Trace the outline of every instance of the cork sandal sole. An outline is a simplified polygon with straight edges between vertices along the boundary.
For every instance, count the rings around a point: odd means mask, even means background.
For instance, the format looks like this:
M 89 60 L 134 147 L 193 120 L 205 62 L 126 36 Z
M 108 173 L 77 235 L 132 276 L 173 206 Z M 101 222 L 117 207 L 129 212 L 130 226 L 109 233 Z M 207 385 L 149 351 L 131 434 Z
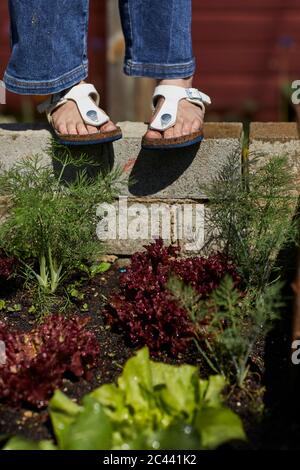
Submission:
M 202 131 L 198 131 L 193 133 L 186 136 L 165 139 L 163 138 L 153 139 L 149 139 L 144 136 L 142 140 L 142 148 L 146 150 L 167 150 L 171 149 L 182 148 L 194 145 L 201 142 L 204 137 Z
M 53 129 L 56 137 L 61 144 L 73 146 L 88 145 L 94 145 L 98 144 L 98 145 L 106 143 L 110 143 L 118 140 L 122 138 L 122 132 L 120 127 L 117 127 L 117 129 L 113 131 L 107 132 L 100 132 L 91 134 L 81 135 L 70 135 L 66 134 L 66 135 L 60 133 L 54 129 Z

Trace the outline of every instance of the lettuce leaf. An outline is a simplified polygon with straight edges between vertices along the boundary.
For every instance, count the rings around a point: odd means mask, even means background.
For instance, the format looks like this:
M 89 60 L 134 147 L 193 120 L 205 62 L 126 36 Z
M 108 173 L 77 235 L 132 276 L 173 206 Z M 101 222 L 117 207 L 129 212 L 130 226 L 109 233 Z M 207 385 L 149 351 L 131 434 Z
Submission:
M 245 440 L 246 438 L 240 419 L 234 412 L 227 408 L 221 407 L 209 408 L 209 407 L 200 411 L 196 419 L 195 426 L 198 431 L 201 438 L 201 445 L 203 449 L 214 449 L 227 442 L 234 440 Z
M 49 411 L 55 435 L 61 450 L 101 450 L 110 449 L 112 444 L 112 431 L 110 419 L 104 412 L 100 403 L 88 395 L 83 398 L 82 406 L 77 405 L 65 395 L 61 392 L 57 391 L 50 402 Z
M 199 379 L 197 368 L 189 365 L 176 366 L 150 361 L 148 348 L 143 348 L 132 358 L 128 360 L 120 377 L 117 385 L 104 385 L 92 392 L 91 396 L 101 404 L 112 420 L 114 448 L 135 448 L 139 445 L 144 445 L 155 440 L 157 435 L 162 435 L 165 443 L 167 431 L 181 428 L 178 423 L 193 426 L 199 437 L 198 448 L 213 448 L 233 439 L 245 439 L 245 435 L 240 418 L 230 410 L 223 406 L 221 394 L 226 382 L 223 376 L 212 376 L 205 380 Z
M 205 380 L 199 379 L 197 368 L 189 365 L 176 366 L 150 361 L 148 348 L 142 348 L 135 356 L 128 360 L 116 384 L 103 385 L 84 397 L 80 406 L 75 403 L 60 391 L 56 391 L 50 402 L 49 411 L 58 446 L 62 450 L 159 449 L 214 449 L 226 442 L 238 439 L 246 439 L 240 418 L 235 413 L 224 406 L 222 400 L 222 391 L 226 383 L 222 376 L 212 376 Z M 51 442 L 45 441 L 33 443 L 20 438 L 12 438 L 6 446 L 6 450 L 29 448 L 37 450 L 47 446 L 56 448 Z
M 11 438 L 8 443 L 4 446 L 3 450 L 10 450 L 14 451 L 19 450 L 30 450 L 28 451 L 37 450 L 58 450 L 56 446 L 50 441 L 48 440 L 44 440 L 37 442 L 31 441 L 24 438 L 22 437 L 16 436 L 12 438 Z

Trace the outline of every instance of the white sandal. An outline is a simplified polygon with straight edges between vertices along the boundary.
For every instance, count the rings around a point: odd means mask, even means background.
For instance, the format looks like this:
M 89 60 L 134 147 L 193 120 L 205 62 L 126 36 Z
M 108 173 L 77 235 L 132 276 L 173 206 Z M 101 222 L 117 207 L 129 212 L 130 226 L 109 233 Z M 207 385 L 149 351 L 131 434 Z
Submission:
M 159 97 L 166 98 L 161 108 L 150 125 L 149 124 L 149 129 L 163 132 L 172 127 L 176 124 L 178 108 L 179 102 L 184 99 L 200 107 L 205 114 L 205 105 L 211 104 L 211 100 L 209 96 L 194 88 L 187 88 L 171 85 L 161 85 L 155 88 L 153 99 L 154 107 Z M 203 133 L 201 129 L 188 135 L 179 137 L 150 139 L 144 136 L 142 142 L 142 147 L 146 149 L 170 149 L 186 147 L 197 143 L 203 141 Z
M 52 118 L 52 113 L 59 107 L 63 105 L 70 100 L 75 102 L 84 123 L 88 125 L 99 127 L 109 121 L 109 117 L 103 110 L 99 108 L 100 97 L 94 86 L 90 84 L 82 83 L 84 84 L 79 84 L 66 91 L 52 95 L 45 102 L 41 103 L 38 107 L 39 112 L 46 112 L 48 120 L 60 142 L 67 145 L 83 145 L 98 144 L 112 142 L 121 138 L 122 138 L 122 133 L 119 127 L 113 131 L 103 132 L 100 129 L 97 133 L 82 135 L 77 135 L 61 134 L 54 126 Z

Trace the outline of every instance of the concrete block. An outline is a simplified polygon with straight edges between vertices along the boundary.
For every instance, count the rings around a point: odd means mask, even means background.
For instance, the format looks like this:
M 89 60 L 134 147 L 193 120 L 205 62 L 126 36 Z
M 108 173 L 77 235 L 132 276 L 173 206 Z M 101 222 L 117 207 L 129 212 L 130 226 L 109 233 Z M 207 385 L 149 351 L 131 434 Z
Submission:
M 56 146 L 52 146 L 52 134 L 49 127 L 45 124 L 0 124 L 0 171 L 11 168 L 17 163 L 27 158 L 37 155 L 39 156 L 43 165 L 52 165 L 55 171 L 60 171 L 59 159 L 61 158 L 61 150 Z M 105 145 L 80 146 L 72 147 L 72 156 L 75 160 L 83 154 L 87 155 L 88 159 L 92 164 L 86 166 L 86 170 L 91 176 L 98 171 L 107 170 L 111 169 L 113 164 L 113 148 L 110 143 Z M 76 172 L 75 168 L 69 167 L 65 175 L 65 179 L 71 179 Z
M 127 180 L 127 184 L 122 187 L 121 195 L 131 197 L 151 197 L 185 199 L 183 198 L 205 198 L 205 187 L 223 166 L 229 156 L 235 154 L 240 158 L 243 132 L 242 123 L 206 123 L 204 131 L 205 139 L 200 145 L 184 149 L 157 152 L 141 150 L 141 139 L 147 128 L 146 124 L 125 122 L 120 124 L 123 131 L 123 139 L 112 144 L 79 147 L 71 148 L 75 156 L 86 152 L 91 159 L 108 168 L 115 166 L 121 167 Z M 29 125 L 23 124 L 0 124 L 0 163 L 3 168 L 10 168 L 22 159 L 38 154 L 44 163 L 52 164 L 48 151 L 51 141 L 51 131 L 46 125 L 40 124 Z
M 42 158 L 43 162 L 50 162 L 50 159 L 47 154 L 47 149 L 51 136 L 49 129 L 42 124 L 0 124 L 0 164 L 2 169 L 8 169 L 10 168 L 23 159 L 37 154 Z
M 221 169 L 229 156 L 235 155 L 240 160 L 243 132 L 242 123 L 206 123 L 204 130 L 205 140 L 199 145 L 188 148 L 161 152 L 145 150 L 141 150 L 140 141 L 147 129 L 146 125 L 139 123 L 126 123 L 120 123 L 123 131 L 123 139 L 114 144 L 115 164 L 123 169 L 129 182 L 122 189 L 122 195 L 130 197 L 166 198 L 183 199 L 187 198 L 202 199 L 206 198 L 205 188 Z
M 106 240 L 108 254 L 130 255 L 158 236 L 164 238 L 167 243 L 180 241 L 186 254 L 199 253 L 206 240 L 205 226 L 207 197 L 205 188 L 217 175 L 229 158 L 235 156 L 237 162 L 241 161 L 243 130 L 241 123 L 206 123 L 204 130 L 205 140 L 199 145 L 184 149 L 157 152 L 141 150 L 141 139 L 147 128 L 146 124 L 125 122 L 120 124 L 123 132 L 123 139 L 113 144 L 74 148 L 72 151 L 75 157 L 83 152 L 99 164 L 100 170 L 116 167 L 121 168 L 125 182 L 120 189 L 120 199 L 113 206 L 106 209 L 111 215 L 103 219 L 105 223 L 109 223 L 116 228 L 115 234 Z M 1 124 L 0 129 L 0 161 L 4 168 L 9 168 L 22 159 L 38 153 L 45 163 L 55 166 L 47 151 L 51 138 L 51 130 L 43 125 L 35 125 Z M 120 216 L 120 201 L 127 204 L 127 213 Z M 91 166 L 89 173 L 95 172 L 95 167 Z M 65 178 L 72 178 L 72 173 Z
M 250 127 L 250 136 L 249 157 L 250 161 L 258 157 L 257 165 L 262 164 L 274 156 L 283 156 L 287 157 L 295 175 L 295 182 L 300 191 L 300 136 L 298 126 L 296 123 L 252 123 Z
M 166 244 L 180 242 L 184 256 L 200 253 L 207 240 L 206 224 L 207 214 L 207 199 L 205 188 L 217 175 L 227 161 L 229 157 L 235 156 L 237 163 L 241 161 L 243 130 L 241 123 L 207 123 L 204 130 L 205 140 L 198 146 L 184 149 L 158 152 L 141 149 L 140 142 L 147 129 L 146 124 L 125 122 L 118 124 L 122 127 L 123 139 L 114 144 L 115 165 L 122 168 L 126 181 L 120 192 L 121 200 L 128 205 L 128 218 L 122 222 L 120 229 L 122 236 L 107 240 L 107 252 L 123 255 L 130 255 L 158 236 L 164 239 Z M 112 215 L 113 220 L 117 220 L 116 225 L 120 225 L 118 206 L 116 203 L 116 215 Z M 161 212 L 159 222 L 153 213 Z M 136 228 L 140 224 L 140 237 Z

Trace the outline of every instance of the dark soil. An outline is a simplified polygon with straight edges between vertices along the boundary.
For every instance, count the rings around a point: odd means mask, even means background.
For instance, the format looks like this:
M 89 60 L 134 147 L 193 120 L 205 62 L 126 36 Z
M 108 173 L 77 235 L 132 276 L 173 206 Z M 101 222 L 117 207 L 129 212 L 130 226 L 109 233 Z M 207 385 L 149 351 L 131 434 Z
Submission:
M 96 334 L 101 350 L 101 360 L 98 367 L 94 371 L 92 380 L 88 382 L 82 378 L 76 381 L 64 379 L 62 391 L 71 397 L 79 400 L 85 394 L 100 385 L 115 381 L 120 373 L 125 362 L 134 353 L 133 349 L 126 345 L 122 336 L 111 331 L 110 327 L 105 325 L 101 312 L 106 302 L 107 296 L 117 289 L 119 272 L 117 267 L 113 267 L 107 273 L 88 280 L 80 281 L 81 285 L 76 288 L 85 296 L 81 301 L 72 298 L 72 303 L 67 310 L 67 315 L 78 314 L 90 317 L 89 327 Z M 20 434 L 32 439 L 51 438 L 51 428 L 46 410 L 40 411 L 26 408 L 16 409 L 0 403 L 0 435 L 11 435 Z M 6 311 L 0 313 L 1 319 L 14 328 L 24 331 L 32 329 L 37 320 L 33 314 L 29 314 L 28 309 L 33 305 L 33 300 L 28 292 L 17 289 L 16 292 L 13 288 L 8 290 L 8 295 L 0 297 L 6 300 Z M 7 308 L 19 305 L 23 308 L 16 312 L 7 312 Z M 73 277 L 68 284 L 78 281 L 78 276 Z M 89 308 L 82 311 L 83 304 L 87 304 Z
M 120 269 L 116 262 L 106 274 L 98 275 L 91 279 L 83 279 L 78 274 L 74 276 L 65 283 L 65 288 L 74 284 L 79 292 L 85 295 L 80 299 L 71 297 L 71 302 L 66 309 L 67 315 L 77 314 L 90 316 L 89 327 L 97 336 L 100 345 L 101 359 L 99 366 L 95 369 L 92 380 L 88 382 L 83 379 L 75 381 L 65 378 L 63 384 L 62 391 L 79 401 L 83 395 L 102 384 L 116 381 L 126 360 L 135 353 L 135 348 L 127 344 L 122 334 L 113 331 L 105 322 L 102 312 L 110 295 L 118 290 Z M 268 421 L 268 409 L 265 405 L 265 397 L 270 395 L 270 389 L 265 394 L 265 342 L 259 342 L 251 359 L 251 372 L 247 380 L 246 387 L 242 390 L 237 388 L 225 390 L 225 400 L 229 407 L 239 414 L 243 421 L 250 442 L 245 447 L 255 449 L 261 447 L 266 440 L 265 435 L 269 436 L 267 447 L 272 447 L 272 433 L 273 423 Z M 0 404 L 0 436 L 22 435 L 34 440 L 52 438 L 51 425 L 47 411 L 25 408 L 16 409 L 9 406 L 4 403 Z M 5 321 L 13 327 L 26 331 L 31 330 L 38 320 L 33 313 L 28 313 L 28 309 L 35 303 L 30 292 L 19 285 L 11 284 L 0 290 L 0 299 L 6 300 L 6 308 L 0 312 L 0 319 Z M 197 365 L 202 376 L 206 376 L 208 372 L 196 351 L 192 348 L 176 359 L 171 359 L 163 354 L 157 358 L 162 361 L 175 364 L 186 363 Z M 61 294 L 57 299 L 53 299 L 53 304 L 51 311 L 55 312 L 55 302 L 60 303 L 63 297 Z M 274 447 L 278 447 L 278 435 L 273 439 Z M 16 305 L 18 311 L 8 311 L 8 307 L 14 308 Z

